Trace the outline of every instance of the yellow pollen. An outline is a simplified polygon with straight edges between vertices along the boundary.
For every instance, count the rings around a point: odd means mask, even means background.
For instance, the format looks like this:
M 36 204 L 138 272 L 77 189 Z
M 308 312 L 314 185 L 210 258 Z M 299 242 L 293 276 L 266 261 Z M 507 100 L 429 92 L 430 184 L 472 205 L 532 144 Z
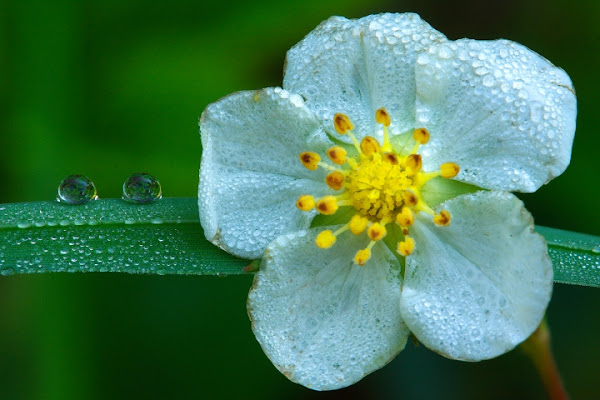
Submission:
M 382 239 L 387 233 L 385 226 L 379 223 L 374 223 L 368 228 L 367 233 L 370 239 L 374 241 L 377 241 Z
M 360 144 L 360 147 L 362 151 L 365 156 L 369 156 L 380 151 L 380 146 L 376 139 L 370 136 L 365 136 L 362 140 Z
M 360 266 L 364 266 L 366 262 L 370 259 L 371 255 L 371 250 L 368 248 L 358 250 L 354 258 L 354 262 L 358 265 Z
M 413 135 L 413 139 L 420 144 L 425 144 L 429 141 L 430 135 L 427 129 L 423 128 L 419 128 L 414 130 Z
M 331 230 L 324 230 L 318 234 L 315 240 L 315 242 L 316 246 L 322 249 L 326 249 L 331 247 L 336 241 L 337 239 L 336 237 Z
M 336 130 L 339 134 L 343 135 L 350 131 L 354 129 L 354 126 L 347 115 L 341 113 L 337 113 L 334 117 L 334 126 Z
M 414 221 L 414 214 L 410 208 L 406 206 L 402 207 L 401 212 L 397 214 L 396 219 L 396 223 L 401 226 L 404 227 L 409 227 L 413 225 Z
M 376 112 L 375 118 L 377 123 L 381 124 L 387 127 L 391 125 L 391 120 L 387 110 L 383 107 L 379 109 Z
M 393 220 L 392 214 L 397 207 L 401 206 L 403 200 L 402 194 L 412 183 L 402 165 L 383 161 L 380 153 L 375 153 L 369 158 L 362 161 L 357 168 L 350 170 L 347 176 L 347 185 L 352 205 L 363 216 L 376 221 L 386 218 Z
M 398 243 L 397 248 L 397 252 L 403 256 L 407 256 L 412 254 L 414 252 L 415 246 L 415 240 L 408 236 L 405 236 L 405 240 Z
M 440 214 L 436 214 L 433 218 L 434 223 L 440 226 L 447 226 L 449 225 L 451 221 L 451 217 L 450 213 L 446 210 L 441 210 Z
M 332 172 L 326 176 L 326 182 L 329 187 L 335 190 L 340 190 L 344 185 L 345 178 L 344 174 L 338 171 L 334 171 L 336 172 Z
M 331 215 L 336 212 L 338 208 L 337 199 L 333 196 L 326 196 L 318 200 L 316 204 L 316 208 L 318 212 L 324 215 Z
M 406 161 L 406 165 L 411 171 L 414 174 L 421 170 L 422 166 L 422 159 L 421 155 L 417 154 L 412 154 L 407 157 Z
M 316 170 L 321 159 L 319 155 L 317 153 L 311 152 L 302 152 L 299 156 L 300 161 L 301 161 L 304 166 L 305 167 L 310 170 Z
M 459 167 L 456 163 L 450 162 L 441 165 L 440 169 L 442 177 L 447 179 L 455 177 L 460 171 Z
M 333 163 L 337 164 L 338 165 L 342 165 L 346 160 L 346 155 L 347 153 L 345 149 L 339 146 L 334 146 L 327 150 L 327 155 Z
M 297 199 L 296 203 L 296 207 L 301 210 L 304 211 L 308 211 L 312 210 L 315 206 L 315 204 L 314 197 L 310 195 L 302 195 Z

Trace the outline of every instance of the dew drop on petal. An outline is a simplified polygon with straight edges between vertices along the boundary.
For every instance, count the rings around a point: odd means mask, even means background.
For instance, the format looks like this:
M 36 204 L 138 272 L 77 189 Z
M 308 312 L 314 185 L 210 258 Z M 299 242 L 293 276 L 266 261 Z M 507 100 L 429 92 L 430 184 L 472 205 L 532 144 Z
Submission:
M 93 182 L 87 177 L 83 175 L 70 175 L 63 179 L 59 185 L 57 195 L 57 201 L 69 204 L 76 205 L 84 204 L 92 200 L 96 200 L 98 197 L 96 188 Z
M 145 173 L 134 173 L 123 183 L 123 199 L 135 203 L 148 203 L 153 201 L 162 197 L 162 190 L 159 181 L 152 175 Z

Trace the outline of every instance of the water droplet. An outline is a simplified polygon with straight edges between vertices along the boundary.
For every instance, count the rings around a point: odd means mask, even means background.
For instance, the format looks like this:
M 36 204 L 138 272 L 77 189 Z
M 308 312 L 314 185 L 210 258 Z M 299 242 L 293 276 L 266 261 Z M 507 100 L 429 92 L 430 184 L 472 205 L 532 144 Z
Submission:
M 152 175 L 145 173 L 134 173 L 123 183 L 123 199 L 129 201 L 137 203 L 148 203 L 153 201 L 162 197 L 162 190 L 159 181 Z
M 69 175 L 61 182 L 58 188 L 57 201 L 75 205 L 84 204 L 91 200 L 95 200 L 98 198 L 96 188 L 93 182 L 87 177 L 83 175 Z

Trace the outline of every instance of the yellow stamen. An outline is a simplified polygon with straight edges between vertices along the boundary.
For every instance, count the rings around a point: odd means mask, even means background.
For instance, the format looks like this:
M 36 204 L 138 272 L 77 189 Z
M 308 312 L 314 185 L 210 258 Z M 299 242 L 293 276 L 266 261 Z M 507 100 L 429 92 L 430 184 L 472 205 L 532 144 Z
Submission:
M 338 171 L 334 171 L 336 172 L 332 172 L 327 175 L 325 180 L 328 186 L 333 189 L 336 190 L 340 190 L 344 185 L 345 178 L 344 174 Z
M 388 152 L 392 150 L 391 145 L 389 139 L 389 132 L 388 128 L 391 124 L 391 120 L 389 114 L 386 109 L 383 107 L 376 111 L 375 119 L 377 123 L 383 124 L 383 133 L 384 135 L 382 149 L 384 152 Z
M 405 240 L 398 243 L 397 250 L 397 252 L 403 256 L 407 256 L 412 254 L 414 252 L 415 246 L 415 241 L 409 236 L 405 236 Z
M 420 144 L 425 144 L 429 141 L 430 135 L 427 129 L 423 128 L 419 128 L 414 130 L 413 135 L 413 139 Z
M 440 214 L 436 214 L 433 219 L 434 223 L 440 226 L 447 226 L 449 225 L 451 221 L 451 217 L 450 213 L 446 210 L 441 210 Z
M 336 241 L 337 239 L 335 235 L 333 234 L 331 230 L 324 230 L 318 234 L 315 240 L 315 242 L 316 246 L 322 249 L 326 249 L 331 247 Z
M 385 126 L 390 126 L 391 124 L 391 120 L 389 115 L 385 107 L 380 107 L 376 112 L 375 116 L 376 122 Z
M 345 162 L 347 153 L 345 149 L 339 146 L 334 146 L 327 150 L 327 154 L 331 161 L 336 164 L 339 165 L 343 164 Z
M 318 200 L 316 204 L 316 208 L 318 212 L 324 215 L 331 215 L 336 212 L 338 208 L 337 199 L 333 196 L 326 196 Z
M 353 124 L 347 115 L 340 113 L 338 113 L 334 115 L 334 126 L 337 132 L 341 135 L 343 135 L 350 131 L 354 129 L 354 125 Z
M 364 266 L 366 262 L 370 259 L 371 255 L 371 251 L 369 248 L 365 248 L 360 250 L 355 254 L 354 261 L 357 265 L 362 266 Z
M 359 214 L 355 214 L 351 219 L 349 223 L 349 227 L 352 233 L 356 235 L 357 235 L 363 232 L 366 228 L 369 222 L 367 218 L 362 216 Z
M 379 152 L 380 148 L 378 141 L 374 138 L 370 136 L 365 136 L 362 140 L 360 146 L 362 153 L 366 156 L 370 156 L 371 154 Z
M 460 171 L 460 170 L 459 166 L 455 163 L 451 162 L 447 162 L 449 163 L 445 163 L 440 166 L 441 175 L 442 177 L 447 179 L 455 177 Z
M 377 241 L 382 239 L 387 233 L 385 226 L 379 223 L 374 223 L 367 229 L 367 233 L 369 237 L 372 241 Z
M 410 154 L 406 159 L 406 165 L 411 171 L 414 175 L 415 174 L 422 169 L 422 159 L 421 155 L 417 154 Z
M 418 198 L 416 194 L 411 191 L 406 191 L 402 192 L 402 197 L 404 201 L 404 203 L 408 206 L 415 206 L 418 202 Z
M 396 223 L 401 226 L 404 227 L 409 227 L 413 225 L 414 221 L 414 214 L 409 207 L 406 206 L 402 207 L 401 212 L 397 214 L 396 219 Z
M 341 171 L 341 169 L 335 166 L 330 165 L 324 162 L 318 162 L 317 165 L 322 168 L 329 171 Z
M 393 165 L 397 165 L 399 162 L 398 156 L 396 154 L 392 153 L 387 153 L 383 155 L 383 159 Z
M 301 210 L 304 211 L 308 211 L 312 210 L 315 206 L 315 204 L 314 197 L 310 195 L 302 195 L 297 199 L 296 203 L 296 207 Z
M 321 159 L 319 155 L 317 153 L 313 152 L 302 152 L 299 156 L 299 158 L 304 166 L 305 167 L 310 170 L 316 170 Z

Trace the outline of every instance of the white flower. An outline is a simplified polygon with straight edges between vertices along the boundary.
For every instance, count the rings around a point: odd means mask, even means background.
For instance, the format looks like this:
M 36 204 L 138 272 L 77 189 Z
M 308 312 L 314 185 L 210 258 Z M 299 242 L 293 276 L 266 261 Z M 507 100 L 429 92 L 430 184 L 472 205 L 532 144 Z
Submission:
M 563 172 L 569 162 L 575 126 L 576 100 L 569 76 L 543 58 L 513 41 L 448 40 L 414 14 L 379 14 L 353 21 L 335 16 L 320 25 L 288 53 L 283 88 L 233 94 L 207 107 L 200 122 L 203 148 L 199 194 L 200 218 L 208 240 L 242 258 L 263 258 L 247 303 L 255 335 L 269 358 L 291 380 L 320 391 L 348 386 L 390 361 L 404 346 L 410 331 L 429 348 L 449 358 L 473 361 L 495 357 L 509 350 L 528 337 L 539 324 L 551 296 L 553 277 L 544 239 L 535 233 L 531 216 L 511 191 L 531 192 Z

